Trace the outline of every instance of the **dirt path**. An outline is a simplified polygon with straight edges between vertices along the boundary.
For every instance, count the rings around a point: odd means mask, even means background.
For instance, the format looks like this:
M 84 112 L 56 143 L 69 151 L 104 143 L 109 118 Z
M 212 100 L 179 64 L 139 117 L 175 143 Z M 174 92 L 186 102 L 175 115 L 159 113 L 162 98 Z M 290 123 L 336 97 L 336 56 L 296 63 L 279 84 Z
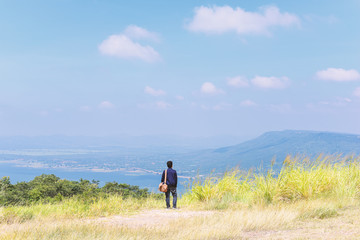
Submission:
M 22 223 L 6 224 L 0 224 L 0 239 L 97 239 L 116 239 L 115 236 L 122 234 L 122 239 L 157 239 L 159 231 L 156 231 L 156 226 L 162 223 L 165 219 L 174 221 L 174 233 L 178 237 L 172 239 L 260 239 L 264 240 L 277 239 L 360 239 L 360 207 L 344 209 L 340 211 L 338 216 L 326 219 L 321 219 L 289 220 L 289 226 L 281 225 L 272 225 L 272 222 L 277 222 L 282 220 L 286 215 L 277 210 L 275 216 L 270 210 L 265 209 L 260 212 L 245 212 L 248 210 L 220 211 L 194 211 L 186 209 L 172 210 L 163 209 L 151 210 L 146 210 L 131 216 L 119 216 L 121 215 L 89 219 L 55 220 L 44 221 L 43 219 L 30 221 Z M 213 233 L 218 233 L 218 237 L 211 237 Z M 265 219 L 268 215 L 272 218 L 269 220 Z M 205 220 L 198 224 L 198 220 Z
M 295 221 L 292 226 L 287 229 L 271 230 L 247 230 L 241 231 L 240 239 L 360 239 L 360 208 L 344 210 L 339 216 L 327 219 L 320 220 L 318 219 L 309 219 L 305 221 Z M 179 210 L 173 210 L 162 209 L 158 210 L 148 210 L 132 216 L 115 216 L 99 218 L 91 220 L 92 222 L 113 226 L 124 226 L 132 228 L 145 227 L 153 227 L 162 223 L 164 219 L 177 221 L 183 219 L 201 216 L 210 216 L 214 214 L 218 215 L 219 211 L 201 211 Z
M 164 219 L 171 220 L 175 220 L 181 218 L 190 218 L 196 216 L 206 216 L 210 215 L 214 213 L 214 211 L 193 211 L 177 209 L 160 209 L 156 210 L 148 210 L 132 216 L 127 217 L 118 215 L 109 217 L 104 217 L 96 219 L 89 221 L 95 221 L 96 223 L 100 223 L 112 225 L 120 225 L 124 226 L 133 227 L 154 226 L 160 224 Z

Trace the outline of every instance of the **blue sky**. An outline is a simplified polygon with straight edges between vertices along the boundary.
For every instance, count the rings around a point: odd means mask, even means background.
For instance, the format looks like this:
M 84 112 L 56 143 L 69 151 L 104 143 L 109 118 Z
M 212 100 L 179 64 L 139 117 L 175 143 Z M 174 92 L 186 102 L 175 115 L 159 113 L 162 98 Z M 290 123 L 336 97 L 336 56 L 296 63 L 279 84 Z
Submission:
M 220 135 L 253 136 L 272 130 L 295 129 L 343 132 L 360 134 L 360 1 L 223 1 L 72 1 L 68 0 L 44 1 L 0 1 L 0 135 L 51 135 L 55 134 L 100 136 L 125 134 L 129 135 L 170 134 L 192 136 L 211 136 Z

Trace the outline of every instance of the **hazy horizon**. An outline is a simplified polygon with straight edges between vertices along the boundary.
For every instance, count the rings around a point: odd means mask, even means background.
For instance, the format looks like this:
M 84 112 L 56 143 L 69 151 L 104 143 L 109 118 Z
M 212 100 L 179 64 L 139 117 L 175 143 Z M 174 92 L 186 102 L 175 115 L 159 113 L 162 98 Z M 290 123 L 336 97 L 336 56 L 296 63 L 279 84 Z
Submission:
M 273 131 L 265 132 L 259 135 L 253 136 L 240 136 L 228 135 L 206 136 L 163 135 L 141 135 L 137 136 L 127 135 L 97 136 L 44 135 L 32 136 L 0 136 L 0 145 L 2 150 L 11 149 L 84 149 L 92 148 L 94 149 L 107 147 L 113 148 L 117 146 L 118 150 L 127 151 L 136 149 L 140 151 L 150 151 L 180 153 L 206 149 L 213 149 L 238 145 L 257 139 L 267 134 L 281 134 L 301 132 L 302 133 L 319 133 L 345 135 L 352 135 L 360 137 L 360 135 L 353 133 L 344 133 L 323 131 L 287 129 L 282 131 Z

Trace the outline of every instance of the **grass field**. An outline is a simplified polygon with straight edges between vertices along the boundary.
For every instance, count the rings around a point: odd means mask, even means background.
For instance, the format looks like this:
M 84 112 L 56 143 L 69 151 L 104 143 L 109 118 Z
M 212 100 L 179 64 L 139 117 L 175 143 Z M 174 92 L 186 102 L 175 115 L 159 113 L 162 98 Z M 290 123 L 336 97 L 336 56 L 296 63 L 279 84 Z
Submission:
M 0 239 L 167 239 L 327 239 L 353 239 L 360 238 L 360 170 L 358 157 L 322 156 L 312 162 L 308 159 L 286 158 L 281 172 L 276 174 L 270 170 L 266 174 L 243 173 L 237 170 L 232 171 L 219 178 L 211 177 L 203 181 L 194 181 L 190 190 L 179 199 L 180 210 L 164 210 L 164 200 L 153 197 L 142 200 L 130 198 L 124 199 L 120 196 L 113 196 L 86 202 L 74 199 L 68 199 L 56 204 L 38 204 L 30 206 L 13 206 L 0 209 Z

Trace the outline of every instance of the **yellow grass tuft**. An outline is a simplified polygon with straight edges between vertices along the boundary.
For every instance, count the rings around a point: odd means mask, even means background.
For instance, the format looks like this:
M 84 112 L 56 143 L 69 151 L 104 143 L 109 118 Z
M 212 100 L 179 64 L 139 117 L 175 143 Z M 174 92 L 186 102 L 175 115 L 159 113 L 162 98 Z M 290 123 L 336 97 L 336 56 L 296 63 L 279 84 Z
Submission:
M 157 198 L 151 197 L 144 199 L 128 198 L 124 199 L 118 195 L 113 195 L 106 198 L 101 198 L 91 201 L 84 201 L 74 198 L 65 200 L 59 203 L 53 204 L 36 204 L 29 206 L 18 206 L 4 207 L 0 208 L 0 223 L 4 222 L 7 223 L 20 223 L 34 218 L 39 219 L 45 218 L 56 219 L 70 219 L 92 217 L 100 217 L 120 214 L 125 215 L 134 214 L 142 210 L 160 208 L 163 204 L 163 202 Z
M 237 170 L 226 173 L 222 178 L 208 178 L 202 183 L 198 181 L 193 183 L 191 190 L 184 195 L 184 202 L 190 205 L 199 205 L 198 203 L 209 206 L 208 204 L 213 205 L 215 209 L 216 202 L 219 208 L 222 206 L 229 206 L 233 203 L 243 203 L 248 205 L 259 204 L 269 204 L 281 202 L 292 202 L 300 200 L 323 198 L 324 197 L 332 199 L 352 199 L 360 197 L 360 157 L 353 157 L 327 156 L 322 158 L 321 156 L 317 159 L 311 162 L 307 157 L 301 160 L 294 158 L 286 157 L 282 170 L 276 175 L 271 169 L 265 174 L 258 173 L 251 176 L 250 173 L 244 174 Z

